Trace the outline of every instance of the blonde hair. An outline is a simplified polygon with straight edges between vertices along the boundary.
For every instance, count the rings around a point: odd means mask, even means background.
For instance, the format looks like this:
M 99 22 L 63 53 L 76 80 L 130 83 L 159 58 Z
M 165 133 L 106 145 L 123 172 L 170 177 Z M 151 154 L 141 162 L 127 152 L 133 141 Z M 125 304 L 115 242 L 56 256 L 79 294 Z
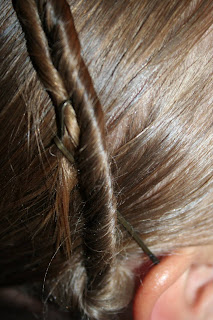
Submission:
M 2 91 L 0 120 L 1 130 L 1 217 L 1 284 L 11 284 L 46 281 L 57 303 L 79 310 L 92 319 L 104 319 L 126 306 L 131 299 L 134 288 L 134 269 L 147 260 L 141 250 L 117 221 L 117 209 L 131 223 L 145 241 L 158 256 L 164 255 L 179 247 L 209 243 L 213 241 L 212 196 L 213 138 L 212 79 L 212 32 L 213 8 L 212 1 L 115 1 L 70 1 L 70 6 L 63 0 L 14 1 L 14 8 L 4 0 L 2 21 L 3 29 L 1 56 L 5 58 L 0 70 L 3 75 L 1 82 Z M 75 166 L 70 164 L 52 141 L 59 127 L 60 104 L 70 98 L 73 104 L 65 111 L 65 134 L 62 142 L 75 158 Z

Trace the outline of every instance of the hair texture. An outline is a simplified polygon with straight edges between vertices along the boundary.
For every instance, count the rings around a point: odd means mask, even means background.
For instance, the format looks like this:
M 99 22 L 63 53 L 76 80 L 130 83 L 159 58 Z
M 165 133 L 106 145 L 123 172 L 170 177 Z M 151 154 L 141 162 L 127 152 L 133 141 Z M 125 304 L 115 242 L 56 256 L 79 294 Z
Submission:
M 117 221 L 117 210 L 123 215 L 139 233 L 148 246 L 159 256 L 168 254 L 177 248 L 212 243 L 213 175 L 213 128 L 212 87 L 213 61 L 212 57 L 213 31 L 213 4 L 211 0 L 182 1 L 174 0 L 91 1 L 39 0 L 14 0 L 12 4 L 4 0 L 1 15 L 2 35 L 0 49 L 2 77 L 1 81 L 0 138 L 1 157 L 0 188 L 1 207 L 0 230 L 0 281 L 2 285 L 41 283 L 47 292 L 47 299 L 51 294 L 59 305 L 80 311 L 82 317 L 99 320 L 111 318 L 113 314 L 126 307 L 132 298 L 136 268 L 147 261 L 139 247 Z M 75 163 L 71 164 L 55 145 L 53 139 L 57 133 L 65 146 L 74 157 Z M 61 120 L 63 115 L 65 128 L 62 135 Z M 62 110 L 63 102 L 70 100 Z

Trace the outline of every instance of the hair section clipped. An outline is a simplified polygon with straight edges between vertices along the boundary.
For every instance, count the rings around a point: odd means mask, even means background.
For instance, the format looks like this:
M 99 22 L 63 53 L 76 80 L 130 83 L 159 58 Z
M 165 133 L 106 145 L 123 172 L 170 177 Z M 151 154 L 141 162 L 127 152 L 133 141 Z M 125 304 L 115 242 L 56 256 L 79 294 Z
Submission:
M 75 286 L 84 289 L 77 291 L 76 298 L 81 310 L 90 317 L 96 319 L 105 319 L 105 314 L 123 307 L 128 302 L 122 300 L 118 295 L 122 287 L 124 275 L 128 278 L 126 269 L 122 266 L 117 258 L 118 252 L 118 245 L 117 218 L 154 263 L 159 263 L 157 259 L 142 242 L 133 227 L 118 213 L 113 188 L 113 180 L 111 173 L 106 144 L 104 115 L 101 105 L 94 89 L 91 77 L 81 55 L 81 49 L 69 5 L 65 0 L 37 0 L 18 0 L 13 3 L 25 34 L 28 51 L 35 69 L 41 81 L 49 94 L 55 108 L 58 133 L 54 140 L 55 144 L 65 157 L 76 168 L 79 192 L 82 199 L 82 214 L 80 218 L 82 225 L 82 267 L 84 275 Z M 69 212 L 69 204 L 65 209 L 63 201 L 64 186 L 60 182 L 60 191 L 62 195 L 57 195 L 57 201 L 59 205 L 58 215 L 65 227 L 66 231 L 64 238 L 66 239 L 68 256 L 72 257 L 72 243 L 70 239 Z M 71 192 L 72 176 L 67 177 L 68 165 L 62 165 L 63 158 L 59 152 L 59 164 L 61 174 L 67 182 L 66 198 Z M 112 291 L 115 286 L 115 278 L 117 282 L 116 290 Z
M 146 245 L 133 227 L 122 215 L 118 210 L 117 213 L 117 217 L 119 221 L 122 225 L 137 243 L 143 251 L 155 265 L 159 263 L 160 262 L 158 258 L 152 253 Z M 56 135 L 54 138 L 54 141 L 59 150 L 61 151 L 64 156 L 68 159 L 70 163 L 74 165 L 75 161 L 74 159 L 74 155 L 70 153 L 70 152 L 64 145 L 62 141 L 64 133 L 64 126 L 65 128 L 64 121 L 64 109 L 67 105 L 71 105 L 71 100 L 66 100 L 68 101 L 64 101 L 61 105 L 60 124 L 60 128 L 59 133 L 60 131 L 60 137 Z

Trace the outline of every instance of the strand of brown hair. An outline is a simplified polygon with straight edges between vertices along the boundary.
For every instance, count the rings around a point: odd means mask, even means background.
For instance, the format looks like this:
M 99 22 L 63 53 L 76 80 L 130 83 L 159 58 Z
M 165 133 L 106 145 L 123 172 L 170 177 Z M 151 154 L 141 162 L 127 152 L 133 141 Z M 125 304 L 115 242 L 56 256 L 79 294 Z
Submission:
M 114 264 L 116 249 L 116 204 L 113 193 L 113 187 L 109 163 L 104 140 L 105 132 L 104 118 L 101 106 L 97 97 L 88 71 L 81 57 L 80 50 L 80 45 L 73 21 L 69 6 L 66 1 L 27 0 L 27 1 L 15 1 L 15 9 L 20 20 L 26 36 L 28 50 L 34 66 L 44 86 L 48 91 L 56 109 L 56 115 L 62 102 L 70 98 L 78 121 L 73 116 L 73 111 L 66 110 L 65 119 L 66 133 L 62 141 L 73 153 L 73 144 L 69 141 L 75 141 L 78 146 L 75 152 L 76 167 L 78 172 L 78 182 L 82 198 L 84 202 L 83 215 L 84 228 L 82 233 L 83 239 L 84 264 L 86 271 L 86 287 L 82 296 L 79 300 L 82 308 L 90 317 L 101 319 L 104 312 L 103 302 L 106 298 L 102 293 L 109 291 L 104 288 L 111 285 L 108 279 Z M 65 223 L 67 227 L 69 211 L 69 205 L 64 213 L 59 213 L 65 215 Z M 66 250 L 71 250 L 71 243 L 69 240 Z M 73 187 L 71 175 L 67 182 Z M 108 300 L 105 307 L 111 307 Z M 72 190 L 68 186 L 67 195 Z M 64 199 L 62 195 L 57 201 L 61 201 Z M 61 192 L 67 188 L 62 185 Z M 65 235 L 70 238 L 69 230 Z

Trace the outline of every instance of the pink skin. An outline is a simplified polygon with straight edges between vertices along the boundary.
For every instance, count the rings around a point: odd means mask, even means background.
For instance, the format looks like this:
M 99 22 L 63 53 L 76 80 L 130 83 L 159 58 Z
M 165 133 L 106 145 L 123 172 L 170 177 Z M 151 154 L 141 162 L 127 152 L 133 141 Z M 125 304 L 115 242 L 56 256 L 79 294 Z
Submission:
M 213 246 L 205 246 L 201 247 L 187 248 L 178 251 L 172 255 L 164 258 L 160 264 L 151 269 L 140 286 L 136 294 L 134 304 L 134 320 L 209 320 L 213 319 Z

